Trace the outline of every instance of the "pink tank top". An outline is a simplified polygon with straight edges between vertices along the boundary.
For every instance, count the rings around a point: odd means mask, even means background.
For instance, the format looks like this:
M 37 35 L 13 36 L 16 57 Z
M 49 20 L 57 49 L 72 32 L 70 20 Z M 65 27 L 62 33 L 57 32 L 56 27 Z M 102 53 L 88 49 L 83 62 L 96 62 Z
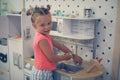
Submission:
M 54 54 L 53 46 L 52 41 L 50 36 L 46 36 L 38 32 L 35 34 L 33 46 L 34 50 L 34 56 L 35 60 L 34 58 L 34 64 L 35 68 L 39 69 L 40 70 L 55 70 L 56 68 L 56 64 L 53 62 L 49 61 L 45 54 L 43 52 L 40 48 L 38 42 L 43 39 L 46 39 L 48 42 L 53 53 Z

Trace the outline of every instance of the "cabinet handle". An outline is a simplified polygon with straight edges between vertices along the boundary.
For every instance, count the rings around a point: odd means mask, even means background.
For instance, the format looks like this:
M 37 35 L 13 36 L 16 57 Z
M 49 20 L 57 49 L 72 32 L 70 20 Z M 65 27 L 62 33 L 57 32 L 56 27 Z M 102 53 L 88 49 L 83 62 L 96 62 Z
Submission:
M 24 29 L 23 32 L 24 38 L 26 35 L 25 36 L 26 31 Z
M 20 54 L 18 57 L 18 68 L 21 69 L 22 69 L 22 56 Z
M 16 66 L 18 66 L 18 54 L 15 52 L 13 52 L 13 64 Z

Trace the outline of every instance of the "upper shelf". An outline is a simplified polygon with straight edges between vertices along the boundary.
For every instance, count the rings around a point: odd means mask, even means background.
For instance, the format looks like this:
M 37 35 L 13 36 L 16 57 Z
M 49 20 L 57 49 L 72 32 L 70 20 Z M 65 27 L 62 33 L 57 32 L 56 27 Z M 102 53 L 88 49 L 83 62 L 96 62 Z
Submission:
M 8 13 L 7 16 L 22 16 L 22 14 L 18 14 Z
M 68 17 L 63 17 L 53 16 L 52 18 L 53 24 L 53 28 L 51 32 L 50 33 L 51 35 L 56 36 L 69 38 L 83 40 L 87 40 L 94 39 L 95 37 L 94 33 L 95 31 L 95 27 L 97 22 L 96 21 L 100 19 L 98 18 L 91 18 L 93 17 L 89 18 L 82 18 L 78 17 L 74 18 Z
M 61 19 L 65 19 L 78 20 L 99 20 L 101 18 L 88 17 L 90 18 L 80 17 L 72 17 L 74 18 L 70 17 L 62 17 L 56 16 L 52 16 L 52 18 L 56 18 L 57 20 L 57 18 Z
M 68 38 L 73 39 L 86 40 L 94 39 L 94 35 L 91 36 L 87 35 L 83 35 L 85 34 L 81 35 L 75 34 L 64 35 L 56 31 L 52 31 L 51 30 L 50 35 L 55 36 Z

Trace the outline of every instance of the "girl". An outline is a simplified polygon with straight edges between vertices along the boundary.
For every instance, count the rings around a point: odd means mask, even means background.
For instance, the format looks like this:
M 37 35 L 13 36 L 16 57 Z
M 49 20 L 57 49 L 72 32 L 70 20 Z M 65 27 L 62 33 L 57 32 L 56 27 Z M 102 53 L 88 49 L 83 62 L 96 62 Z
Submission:
M 71 55 L 71 51 L 68 48 L 54 40 L 52 38 L 49 34 L 51 29 L 52 29 L 52 26 L 51 15 L 49 11 L 50 10 L 50 6 L 48 4 L 47 8 L 43 8 L 42 6 L 42 8 L 36 7 L 31 9 L 31 11 L 29 11 L 28 10 L 27 15 L 31 15 L 32 14 L 31 18 L 32 24 L 32 25 L 36 30 L 36 34 L 35 34 L 33 46 L 34 50 L 34 66 L 32 72 L 31 80 L 53 80 L 52 71 L 54 71 L 56 68 L 56 62 L 58 62 L 64 60 L 68 60 L 72 58 L 73 58 L 74 62 L 76 62 L 80 64 L 82 63 L 82 61 L 81 57 L 78 56 L 74 54 Z M 64 55 L 60 55 L 54 54 L 54 52 L 53 47 L 55 47 L 61 50 L 65 53 Z

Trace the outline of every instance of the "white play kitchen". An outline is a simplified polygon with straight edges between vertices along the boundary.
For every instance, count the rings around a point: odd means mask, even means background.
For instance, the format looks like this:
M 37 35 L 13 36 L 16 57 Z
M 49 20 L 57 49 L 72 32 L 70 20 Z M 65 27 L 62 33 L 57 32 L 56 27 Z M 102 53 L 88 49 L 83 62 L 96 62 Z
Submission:
M 15 14 L 9 13 L 5 16 L 3 16 L 8 24 L 8 25 L 6 29 L 2 29 L 4 30 L 8 29 L 8 32 L 2 33 L 7 35 L 7 36 L 2 38 L 2 39 L 5 38 L 7 44 L 5 45 L 1 45 L 1 48 L 5 48 L 3 47 L 6 46 L 8 51 L 6 55 L 7 55 L 9 63 L 9 69 L 8 71 L 10 80 L 30 80 L 30 72 L 32 68 L 34 58 L 32 58 L 34 52 L 32 48 L 32 44 L 34 33 L 34 31 L 33 31 L 30 19 L 30 16 L 28 16 L 24 13 L 20 14 Z M 79 53 L 79 51 L 77 51 L 78 43 L 74 41 L 78 40 L 78 41 L 82 40 L 83 41 L 89 41 L 90 39 L 90 45 L 87 47 L 90 47 L 91 50 L 93 50 L 89 55 L 92 55 L 88 58 L 83 56 L 85 55 L 79 54 L 85 61 L 91 61 L 89 60 L 93 58 L 94 50 L 94 43 L 95 35 L 94 36 L 96 26 L 99 22 L 99 18 L 77 18 L 65 17 L 53 16 L 53 24 L 57 24 L 55 27 L 55 25 L 53 26 L 53 30 L 51 31 L 51 35 L 54 37 L 58 37 L 70 39 L 73 39 L 73 44 L 69 44 L 69 46 L 66 42 L 65 46 L 66 44 L 75 54 Z M 55 73 L 55 78 L 58 80 L 72 80 L 92 79 L 96 78 L 100 76 L 104 73 L 104 69 L 100 64 L 96 71 L 89 71 L 92 73 L 88 73 L 84 71 L 91 66 L 93 65 L 91 64 L 86 64 L 89 62 L 84 62 L 82 66 L 82 67 L 81 71 L 79 71 L 72 73 L 65 72 L 60 69 L 64 69 L 64 67 L 62 68 L 58 68 L 57 72 L 56 70 Z M 77 68 L 71 65 L 72 69 L 71 70 L 73 71 Z M 59 65 L 60 67 L 64 66 L 67 67 L 66 65 Z M 57 53 L 61 53 L 60 51 L 56 52 Z M 68 68 L 65 69 L 69 69 L 69 66 Z M 71 63 L 66 63 L 69 64 Z M 83 74 L 82 76 L 80 75 Z M 2 56 L 1 57 L 2 59 Z M 3 78 L 4 80 L 4 77 Z
M 63 61 L 59 63 L 57 63 L 57 69 L 58 70 L 54 71 L 54 76 L 55 80 L 111 80 L 110 78 L 111 73 L 110 72 L 111 68 L 110 67 L 108 68 L 111 62 L 111 57 L 105 53 L 112 52 L 113 48 L 111 45 L 112 41 L 111 37 L 113 37 L 113 34 L 108 32 L 108 31 L 115 30 L 107 27 L 113 25 L 113 20 L 110 19 L 108 24 L 105 20 L 109 10 L 104 11 L 106 10 L 103 9 L 104 5 L 100 3 L 96 0 L 91 1 L 81 0 L 80 2 L 77 0 L 56 0 L 52 1 L 48 0 L 22 0 L 22 11 L 16 11 L 4 9 L 3 10 L 1 6 L 1 11 L 8 11 L 5 13 L 7 14 L 1 13 L 0 16 L 0 80 L 30 80 L 30 76 L 34 61 L 33 40 L 35 32 L 32 26 L 31 21 L 31 17 L 26 15 L 26 13 L 25 8 L 26 10 L 31 6 L 45 6 L 50 3 L 51 7 L 52 23 L 53 25 L 52 30 L 50 34 L 53 38 L 69 48 L 73 53 L 77 54 L 83 58 L 83 63 L 80 65 L 74 65 L 72 61 L 72 60 L 67 61 Z M 62 54 L 64 53 L 56 48 L 54 48 L 55 53 L 58 54 Z M 1 4 L 5 6 L 8 2 L 5 5 L 5 1 L 1 1 Z M 109 4 L 108 0 L 101 1 L 101 3 L 105 2 Z M 115 6 L 111 5 L 112 10 L 113 10 Z M 107 42 L 110 38 L 111 42 L 109 40 L 109 45 Z M 101 11 L 100 13 L 98 10 L 99 8 Z M 108 49 L 105 48 L 106 45 Z M 104 13 L 104 15 L 100 15 Z M 108 7 L 110 6 L 105 6 Z M 113 15 L 112 11 L 111 12 Z M 106 34 L 109 33 L 108 35 Z M 105 37 L 108 36 L 107 38 Z

